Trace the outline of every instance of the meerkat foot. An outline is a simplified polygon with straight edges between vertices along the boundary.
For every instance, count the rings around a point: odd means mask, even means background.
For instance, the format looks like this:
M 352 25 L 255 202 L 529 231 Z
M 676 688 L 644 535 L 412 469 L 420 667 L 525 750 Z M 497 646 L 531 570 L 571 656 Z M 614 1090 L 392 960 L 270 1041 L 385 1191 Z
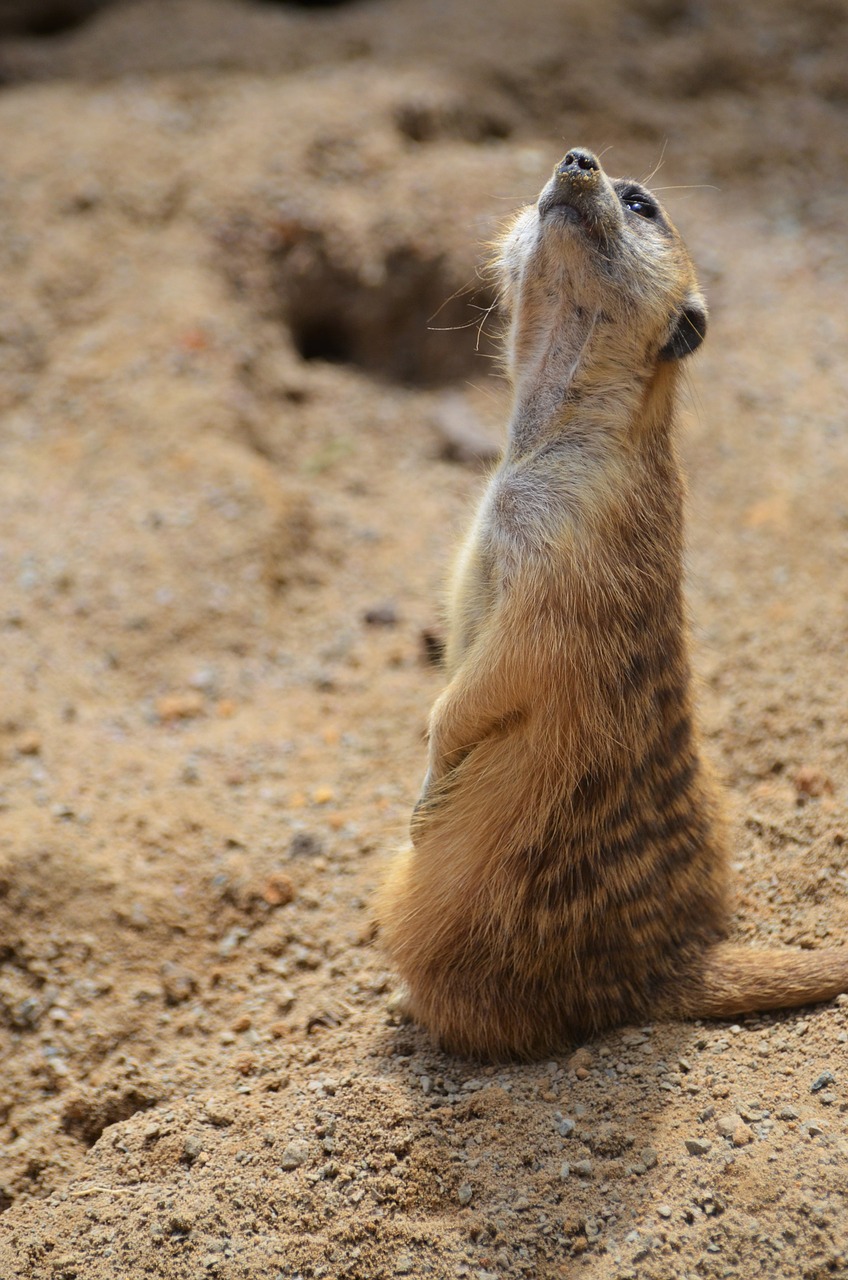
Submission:
M 403 1025 L 412 1022 L 414 1019 L 411 1007 L 409 990 L 404 983 L 389 993 L 386 1003 L 387 1013 L 394 1023 Z

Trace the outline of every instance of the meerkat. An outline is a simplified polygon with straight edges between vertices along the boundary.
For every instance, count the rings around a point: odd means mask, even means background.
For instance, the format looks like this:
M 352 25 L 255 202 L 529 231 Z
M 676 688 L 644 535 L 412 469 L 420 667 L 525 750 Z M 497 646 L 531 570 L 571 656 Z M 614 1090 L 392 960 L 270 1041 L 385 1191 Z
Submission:
M 848 949 L 801 953 L 740 947 L 719 940 L 726 921 L 727 844 L 714 787 L 700 758 L 691 702 L 687 628 L 682 592 L 683 481 L 674 443 L 680 364 L 704 339 L 708 312 L 683 240 L 654 195 L 636 181 L 609 178 L 592 152 L 574 147 L 559 163 L 536 203 L 520 211 L 496 248 L 495 266 L 506 320 L 505 357 L 514 397 L 505 453 L 486 490 L 456 568 L 450 593 L 446 660 L 449 682 L 431 710 L 427 775 L 412 819 L 411 846 L 396 857 L 378 895 L 377 916 L 384 943 L 405 985 L 408 1011 L 450 1051 L 490 1058 L 543 1056 L 617 1024 L 653 1019 L 724 1016 L 822 1001 L 848 990 Z

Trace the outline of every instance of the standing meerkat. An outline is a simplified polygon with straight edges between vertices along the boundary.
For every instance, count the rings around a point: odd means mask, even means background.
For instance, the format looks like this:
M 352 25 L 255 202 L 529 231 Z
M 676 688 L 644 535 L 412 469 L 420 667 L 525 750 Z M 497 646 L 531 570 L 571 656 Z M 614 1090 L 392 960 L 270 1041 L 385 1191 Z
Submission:
M 409 1012 L 452 1051 L 490 1057 L 543 1055 L 611 1025 L 656 1018 L 722 1016 L 821 1001 L 848 989 L 848 949 L 803 953 L 742 947 L 718 941 L 726 918 L 727 846 L 712 785 L 702 765 L 693 723 L 682 578 L 683 486 L 674 440 L 679 362 L 700 345 L 706 331 L 706 307 L 684 242 L 653 195 L 637 182 L 609 179 L 592 153 L 575 147 L 558 165 L 535 205 L 521 209 L 497 248 L 496 264 L 508 325 L 505 354 L 515 399 L 504 458 L 488 485 L 457 566 L 449 598 L 448 684 L 431 711 L 428 772 L 412 821 L 412 844 L 392 864 L 377 901 L 384 942 L 407 987 Z

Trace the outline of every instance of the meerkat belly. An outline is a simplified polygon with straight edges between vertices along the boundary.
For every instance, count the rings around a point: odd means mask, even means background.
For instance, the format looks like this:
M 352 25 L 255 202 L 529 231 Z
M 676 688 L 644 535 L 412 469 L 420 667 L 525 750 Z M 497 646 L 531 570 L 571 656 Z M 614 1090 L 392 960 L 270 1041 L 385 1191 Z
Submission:
M 688 955 L 696 952 L 720 925 L 725 885 L 713 842 L 709 800 L 696 775 L 684 783 L 688 765 L 680 767 L 678 800 L 666 800 L 648 778 L 636 775 L 624 780 L 589 777 L 552 812 L 546 839 L 517 850 L 491 871 L 489 882 L 458 933 L 459 953 L 451 966 L 458 977 L 467 959 L 476 974 L 479 995 L 481 970 L 488 967 L 487 984 L 501 1005 L 511 1002 L 517 1012 L 529 1001 L 539 1012 L 549 1000 L 550 1010 L 540 1025 L 557 1025 L 559 1036 L 594 1030 L 647 1012 Z

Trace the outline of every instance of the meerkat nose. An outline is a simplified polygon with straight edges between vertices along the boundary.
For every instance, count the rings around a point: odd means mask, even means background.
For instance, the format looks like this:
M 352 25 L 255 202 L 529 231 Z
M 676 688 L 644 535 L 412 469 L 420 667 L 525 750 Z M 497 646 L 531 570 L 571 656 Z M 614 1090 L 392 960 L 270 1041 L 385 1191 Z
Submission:
M 563 175 L 567 173 L 574 174 L 581 172 L 597 172 L 600 168 L 599 161 L 592 152 L 582 148 L 572 148 L 557 167 L 557 173 Z

